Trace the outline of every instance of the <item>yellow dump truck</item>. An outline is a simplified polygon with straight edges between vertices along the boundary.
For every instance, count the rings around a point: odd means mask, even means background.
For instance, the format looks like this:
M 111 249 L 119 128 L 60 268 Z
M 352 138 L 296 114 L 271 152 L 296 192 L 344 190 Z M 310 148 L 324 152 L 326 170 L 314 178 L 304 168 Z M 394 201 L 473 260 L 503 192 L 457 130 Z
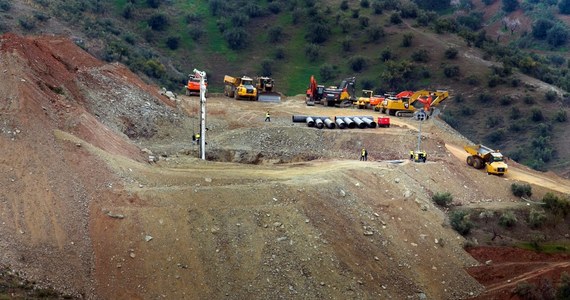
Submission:
M 503 156 L 498 150 L 494 150 L 490 148 L 483 145 L 476 145 L 472 146 L 464 146 L 465 151 L 470 154 L 467 158 L 467 164 L 477 169 L 481 169 L 485 168 L 488 174 L 492 174 L 502 176 L 507 172 L 508 167 L 504 160 Z
M 246 76 L 238 77 L 234 77 L 225 75 L 224 80 L 225 85 L 224 90 L 224 95 L 238 99 L 257 100 L 257 90 L 255 86 L 252 78 Z

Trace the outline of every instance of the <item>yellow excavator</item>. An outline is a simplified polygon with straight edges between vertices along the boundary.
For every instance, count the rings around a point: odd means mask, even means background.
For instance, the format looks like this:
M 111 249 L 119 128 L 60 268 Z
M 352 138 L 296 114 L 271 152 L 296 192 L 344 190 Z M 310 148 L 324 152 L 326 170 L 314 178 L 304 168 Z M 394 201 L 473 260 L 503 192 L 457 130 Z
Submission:
M 422 90 L 407 94 L 401 97 L 386 97 L 376 108 L 383 113 L 400 117 L 412 117 L 417 110 L 423 109 L 428 114 L 428 118 L 433 112 L 433 108 L 449 97 L 449 92 L 442 90 L 433 91 Z

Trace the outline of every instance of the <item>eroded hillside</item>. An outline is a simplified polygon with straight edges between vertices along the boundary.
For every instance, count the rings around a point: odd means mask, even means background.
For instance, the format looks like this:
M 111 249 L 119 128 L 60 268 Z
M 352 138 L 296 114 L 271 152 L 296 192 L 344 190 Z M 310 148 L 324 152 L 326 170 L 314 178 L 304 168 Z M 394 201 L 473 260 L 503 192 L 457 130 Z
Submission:
M 459 149 L 467 140 L 435 118 L 422 125 L 422 146 L 430 155 L 427 164 L 410 163 L 405 156 L 417 143 L 417 121 L 393 118 L 391 128 L 336 130 L 318 130 L 291 122 L 291 115 L 361 115 L 362 111 L 323 107 L 307 107 L 301 98 L 289 97 L 278 103 L 237 101 L 219 97 L 208 98 L 207 162 L 196 159 L 197 148 L 189 138 L 197 129 L 197 99 L 182 96 L 173 101 L 157 93 L 157 88 L 145 84 L 119 64 L 102 64 L 65 39 L 6 35 L 1 37 L 1 147 L 5 150 L 0 162 L 1 173 L 0 234 L 1 263 L 42 285 L 52 286 L 69 295 L 93 299 L 132 298 L 136 299 L 267 298 L 319 299 L 324 298 L 411 298 L 458 299 L 479 295 L 484 289 L 464 268 L 480 264 L 463 249 L 465 239 L 450 228 L 445 212 L 432 203 L 431 195 L 445 190 L 453 194 L 455 205 L 488 204 L 525 205 L 510 193 L 510 184 L 517 178 L 489 176 L 468 166 L 449 149 Z M 521 169 L 536 177 L 570 187 L 564 179 Z M 358 152 L 365 146 L 370 153 L 368 162 L 358 162 Z M 267 109 L 272 113 L 272 122 L 262 122 Z M 149 155 L 160 157 L 157 163 L 148 163 Z M 541 195 L 548 190 L 533 183 Z

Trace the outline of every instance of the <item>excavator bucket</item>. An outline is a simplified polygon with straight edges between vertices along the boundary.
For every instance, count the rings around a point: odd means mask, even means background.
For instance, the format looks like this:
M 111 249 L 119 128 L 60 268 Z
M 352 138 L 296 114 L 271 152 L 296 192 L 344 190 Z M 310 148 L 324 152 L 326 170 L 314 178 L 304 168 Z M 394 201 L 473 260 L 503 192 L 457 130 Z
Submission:
M 281 96 L 279 93 L 273 92 L 267 92 L 263 93 L 259 93 L 258 96 L 258 101 L 263 102 L 280 102 L 281 100 Z

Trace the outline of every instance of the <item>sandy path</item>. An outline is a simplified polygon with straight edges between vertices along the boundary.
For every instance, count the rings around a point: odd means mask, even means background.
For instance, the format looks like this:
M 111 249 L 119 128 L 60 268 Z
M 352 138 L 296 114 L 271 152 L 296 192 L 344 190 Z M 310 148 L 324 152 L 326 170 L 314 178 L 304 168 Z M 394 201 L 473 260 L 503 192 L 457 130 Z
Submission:
M 529 171 L 509 166 L 508 173 L 504 176 L 513 180 L 522 181 L 560 192 L 570 194 L 570 181 L 559 177 L 553 174 L 545 174 L 534 171 Z M 449 144 L 445 144 L 446 148 L 455 156 L 464 162 L 469 154 L 460 146 Z

